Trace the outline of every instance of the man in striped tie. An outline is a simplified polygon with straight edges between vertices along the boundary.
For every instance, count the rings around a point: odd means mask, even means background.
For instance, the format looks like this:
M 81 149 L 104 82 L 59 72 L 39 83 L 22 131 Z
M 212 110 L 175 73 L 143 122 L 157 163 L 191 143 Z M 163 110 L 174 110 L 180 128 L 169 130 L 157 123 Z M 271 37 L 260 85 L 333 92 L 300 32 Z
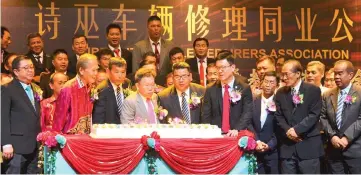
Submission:
M 361 87 L 351 82 L 352 79 L 355 73 L 354 67 L 350 61 L 342 60 L 336 62 L 334 66 L 335 82 L 337 87 L 325 92 L 323 99 L 323 105 L 321 115 L 321 121 L 326 134 L 328 135 L 330 141 L 326 151 L 328 156 L 330 167 L 330 173 L 341 174 L 345 174 L 349 173 L 356 174 L 361 174 L 361 169 L 360 165 L 361 159 L 361 119 L 360 115 L 361 107 Z

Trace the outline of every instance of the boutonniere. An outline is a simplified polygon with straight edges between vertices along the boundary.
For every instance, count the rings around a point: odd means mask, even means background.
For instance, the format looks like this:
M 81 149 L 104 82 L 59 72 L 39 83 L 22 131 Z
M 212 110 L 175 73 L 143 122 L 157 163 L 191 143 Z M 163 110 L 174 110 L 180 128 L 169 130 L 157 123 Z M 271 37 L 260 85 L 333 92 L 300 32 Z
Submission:
M 293 102 L 295 105 L 302 104 L 303 102 L 304 95 L 302 94 L 297 93 L 295 94 L 294 94 L 292 98 Z
M 181 124 L 188 124 L 186 122 L 181 119 L 177 117 L 173 118 L 169 118 L 168 121 L 169 124 L 174 124 L 172 125 Z
M 124 98 L 126 98 L 133 93 L 135 92 L 133 91 L 128 87 L 129 88 L 123 89 Z
M 189 108 L 192 110 L 197 108 L 197 106 L 198 108 L 201 102 L 201 98 L 203 97 L 197 95 L 196 91 L 195 93 L 194 91 L 191 95 L 191 98 L 189 100 L 188 105 L 189 103 Z
M 91 88 L 90 94 L 91 102 L 94 102 L 99 99 L 99 92 L 97 88 L 93 87 L 94 88 Z
M 34 96 L 35 100 L 39 102 L 43 100 L 43 92 L 39 86 L 32 84 L 32 87 L 34 92 Z
M 356 102 L 357 97 L 354 95 L 350 96 L 352 95 L 347 95 L 344 101 L 346 105 L 350 105 Z
M 230 95 L 230 99 L 232 104 L 236 104 L 241 100 L 242 94 L 240 91 L 241 90 L 237 90 L 235 89 L 231 91 Z
M 267 104 L 266 109 L 268 113 L 273 112 L 277 111 L 276 110 L 276 106 L 273 100 L 271 101 L 270 101 L 266 104 L 266 106 Z
M 168 115 L 168 111 L 161 106 L 160 106 L 156 108 L 155 107 L 155 112 L 158 119 L 161 120 L 162 120 Z

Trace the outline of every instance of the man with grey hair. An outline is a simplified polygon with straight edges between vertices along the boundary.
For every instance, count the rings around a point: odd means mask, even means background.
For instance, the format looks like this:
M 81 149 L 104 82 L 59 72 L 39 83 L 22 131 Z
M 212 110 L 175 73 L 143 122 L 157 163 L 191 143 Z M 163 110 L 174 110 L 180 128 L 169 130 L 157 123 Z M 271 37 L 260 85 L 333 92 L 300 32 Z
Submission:
M 306 73 L 306 79 L 305 77 L 306 82 L 313 84 L 319 87 L 320 87 L 322 93 L 328 89 L 323 86 L 322 85 L 321 81 L 324 76 L 325 69 L 325 65 L 319 61 L 312 61 L 307 64 Z
M 90 132 L 91 117 L 93 105 L 93 102 L 98 99 L 98 92 L 94 91 L 92 87 L 95 82 L 98 69 L 98 65 L 97 56 L 90 54 L 83 54 L 79 59 L 76 66 L 77 76 L 65 84 L 58 97 L 56 104 L 57 107 L 55 111 L 53 127 L 54 130 L 66 134 L 89 134 Z
M 360 165 L 361 157 L 361 115 L 361 87 L 351 82 L 352 79 L 355 73 L 354 67 L 350 61 L 344 60 L 339 60 L 334 65 L 334 71 L 336 87 L 326 92 L 323 97 L 323 102 L 321 114 L 321 120 L 326 134 L 330 141 L 326 150 L 330 166 L 330 173 L 337 174 L 345 174 L 349 173 L 354 174 L 361 174 L 361 169 Z

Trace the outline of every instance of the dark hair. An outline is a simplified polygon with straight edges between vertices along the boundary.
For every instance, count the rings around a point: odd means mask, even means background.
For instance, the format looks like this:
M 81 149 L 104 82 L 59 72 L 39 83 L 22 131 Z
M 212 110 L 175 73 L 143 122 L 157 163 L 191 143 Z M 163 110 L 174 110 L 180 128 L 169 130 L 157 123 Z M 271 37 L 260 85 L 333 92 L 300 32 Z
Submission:
M 140 68 L 140 70 L 139 68 L 135 74 L 135 81 L 136 83 L 140 82 L 142 78 L 147 77 L 151 77 L 155 78 L 156 74 L 154 71 L 150 69 Z
M 27 35 L 27 39 L 28 45 L 30 44 L 30 40 L 34 38 L 39 37 L 41 40 L 41 35 L 38 33 L 30 33 Z
M 18 56 L 13 60 L 12 65 L 12 72 L 11 72 L 14 77 L 16 77 L 15 73 L 14 72 L 15 69 L 19 69 L 20 63 L 21 61 L 26 60 L 30 60 L 30 61 L 32 60 L 28 57 L 24 55 L 20 55 Z
M 266 76 L 272 76 L 276 78 L 276 82 L 278 86 L 280 79 L 278 75 L 277 77 L 277 72 L 275 71 L 268 71 L 267 73 L 266 71 L 263 77 L 263 78 L 262 82 Z
M 4 64 L 8 66 L 9 66 L 8 60 L 9 62 L 10 57 L 18 55 L 15 53 L 8 53 L 6 57 L 4 59 Z
M 100 60 L 103 55 L 109 55 L 113 56 L 113 53 L 110 49 L 106 48 L 102 48 L 104 49 L 100 49 L 97 53 L 94 54 L 96 55 L 98 60 Z
M 230 65 L 234 65 L 235 64 L 235 60 L 233 56 L 227 52 L 222 53 L 218 54 L 215 60 L 216 62 L 222 60 L 226 59 L 227 61 Z
M 7 27 L 1 26 L 1 37 L 2 39 L 5 33 L 5 31 L 9 32 L 10 34 L 10 32 Z
M 212 67 L 216 68 L 216 67 L 215 63 L 210 63 L 209 65 L 208 63 L 206 70 L 206 74 L 208 74 L 208 69 L 210 68 L 214 68 Z
M 54 78 L 56 74 L 61 74 L 67 77 L 67 80 L 69 80 L 69 78 L 66 74 L 59 72 L 56 72 L 52 73 L 50 77 L 50 81 L 49 81 L 52 85 L 54 82 Z
M 147 51 L 144 55 L 143 53 L 142 60 L 147 60 L 145 59 L 149 56 L 156 57 L 156 54 L 154 52 L 150 51 L 148 53 Z
M 111 70 L 113 66 L 120 67 L 125 67 L 126 70 L 127 64 L 125 60 L 126 59 L 116 57 L 112 57 L 111 59 L 110 57 L 109 64 L 109 70 Z
M 179 47 L 176 47 L 172 48 L 169 52 L 169 58 L 170 58 L 174 55 L 178 53 L 181 53 L 184 57 L 184 51 Z
M 122 31 L 121 27 L 117 24 L 116 23 L 113 23 L 109 24 L 106 28 L 106 34 L 109 34 L 110 29 L 115 28 L 119 29 L 120 34 Z
M 106 69 L 105 69 L 101 67 L 98 68 L 98 73 L 106 73 Z
M 289 63 L 291 63 L 293 66 L 291 70 L 293 73 L 300 72 L 301 75 L 303 71 L 303 68 L 299 61 L 298 61 L 294 59 L 289 59 L 291 60 L 287 60 L 284 64 L 285 65 Z
M 270 61 L 273 66 L 275 66 L 275 59 L 273 57 L 266 55 L 265 55 L 261 57 L 256 61 L 256 65 L 257 65 L 262 62 L 266 60 Z
M 141 68 L 146 65 L 152 64 L 156 65 L 156 62 L 152 60 L 147 60 L 143 59 L 143 61 L 142 59 L 139 65 L 140 67 Z
M 233 53 L 229 50 L 224 49 L 222 50 L 221 51 L 217 53 L 217 57 L 219 54 L 228 54 L 232 55 Z
M 354 74 L 355 70 L 355 69 L 352 63 L 353 62 L 351 62 L 347 60 L 340 60 L 336 62 L 335 61 L 334 65 L 341 64 L 343 63 L 346 64 L 347 68 L 346 66 L 346 71 L 349 73 L 353 72 Z
M 175 70 L 183 69 L 187 69 L 188 71 L 189 72 L 190 72 L 190 68 L 189 64 L 188 64 L 185 62 L 177 62 L 179 63 L 174 63 L 172 67 L 172 72 L 174 73 Z
M 148 24 L 152 21 L 160 21 L 161 23 L 161 20 L 158 16 L 154 15 L 152 16 L 150 16 L 147 21 L 147 25 Z
M 88 41 L 87 37 L 83 34 L 75 34 L 72 38 L 72 46 L 74 44 L 74 40 L 78 38 L 84 37 L 87 44 L 88 42 Z
M 67 51 L 64 49 L 56 49 L 53 53 L 53 60 L 54 60 L 56 56 L 60 54 L 64 54 L 68 55 Z
M 196 42 L 201 41 L 205 41 L 208 48 L 209 46 L 209 41 L 205 38 L 198 38 L 194 40 L 193 44 L 193 48 L 195 48 L 196 44 Z

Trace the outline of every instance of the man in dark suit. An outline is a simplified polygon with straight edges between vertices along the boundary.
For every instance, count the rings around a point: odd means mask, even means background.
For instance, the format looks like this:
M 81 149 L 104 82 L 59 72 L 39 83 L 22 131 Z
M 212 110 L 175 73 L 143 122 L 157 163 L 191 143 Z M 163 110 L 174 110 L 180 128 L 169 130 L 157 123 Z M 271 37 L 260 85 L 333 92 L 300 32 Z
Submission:
M 263 93 L 255 98 L 253 102 L 253 119 L 249 129 L 255 133 L 257 142 L 256 153 L 258 165 L 258 170 L 256 171 L 260 174 L 279 174 L 278 165 L 278 152 L 277 147 L 276 128 L 277 130 L 276 121 L 274 114 L 276 107 L 274 101 L 274 95 L 276 88 L 277 90 L 279 80 L 274 70 L 269 72 L 265 72 L 264 74 L 262 83 Z
M 216 61 L 216 66 L 218 70 L 219 80 L 214 83 L 207 86 L 204 98 L 204 102 L 202 110 L 202 123 L 209 123 L 214 125 L 218 125 L 222 130 L 222 132 L 228 135 L 234 137 L 238 135 L 238 131 L 242 130 L 247 128 L 251 122 L 252 118 L 252 95 L 250 87 L 244 82 L 244 78 L 234 74 L 235 66 L 235 61 L 231 54 L 222 53 L 217 56 Z
M 323 104 L 321 114 L 321 120 L 326 134 L 330 141 L 326 148 L 330 166 L 330 173 L 337 174 L 361 174 L 361 168 L 360 164 L 361 160 L 361 129 L 360 125 L 361 117 L 361 87 L 351 82 L 352 79 L 355 73 L 354 67 L 350 61 L 342 60 L 336 62 L 334 66 L 335 82 L 337 87 L 325 92 L 323 96 Z
M 8 73 L 4 66 L 4 63 L 5 59 L 9 53 L 6 49 L 8 48 L 11 43 L 11 37 L 10 32 L 7 27 L 1 26 L 1 73 Z
M 5 160 L 2 164 L 2 173 L 13 174 L 27 173 L 31 174 L 35 174 L 39 173 L 37 167 L 38 145 L 36 140 L 37 134 L 41 131 L 40 126 L 40 114 L 39 93 L 38 89 L 41 89 L 36 85 L 31 83 L 34 76 L 34 66 L 30 58 L 20 56 L 15 58 L 12 64 L 12 68 L 15 79 L 9 83 L 1 86 L 1 142 L 3 154 Z
M 99 69 L 107 70 L 109 67 L 109 62 L 111 57 L 114 57 L 113 53 L 110 49 L 106 48 L 102 48 L 104 49 L 100 49 L 95 55 L 97 56 L 99 65 Z
M 199 124 L 201 117 L 201 98 L 204 96 L 205 88 L 197 84 L 191 83 L 192 79 L 192 75 L 190 71 L 190 68 L 188 64 L 184 62 L 178 62 L 173 65 L 173 79 L 174 85 L 169 87 L 158 94 L 160 100 L 160 104 L 163 108 L 167 109 L 169 118 L 179 118 L 189 124 Z M 191 103 L 188 101 L 191 100 Z M 167 121 L 168 119 L 164 120 Z
M 85 35 L 81 34 L 75 34 L 72 39 L 72 49 L 75 54 L 75 55 L 67 57 L 69 58 L 69 63 L 68 70 L 66 70 L 70 73 L 75 74 L 77 73 L 76 68 L 77 62 L 80 56 L 83 54 L 88 52 L 88 41 Z
M 58 72 L 65 73 L 63 74 L 67 75 L 69 80 L 75 77 L 76 74 L 74 74 L 70 72 L 67 71 L 69 60 L 68 62 L 68 57 L 67 52 L 63 49 L 58 49 L 54 51 L 53 56 L 52 63 L 54 67 L 54 71 L 53 71 L 49 73 L 42 73 L 40 77 L 40 86 L 43 91 L 43 96 L 44 98 L 48 98 L 52 96 L 53 92 L 49 85 L 50 81 L 50 78 L 53 73 Z
M 44 43 L 39 33 L 31 33 L 27 35 L 28 46 L 29 50 L 26 56 L 31 59 L 35 67 L 35 74 L 34 81 L 38 83 L 40 82 L 40 74 L 43 72 L 50 72 L 54 69 L 51 63 L 52 59 L 51 56 L 47 55 L 44 51 Z
M 95 101 L 94 105 L 93 110 L 92 122 L 101 124 L 108 123 L 119 124 L 121 123 L 120 119 L 123 103 L 125 98 L 129 95 L 128 93 L 131 86 L 130 81 L 126 77 L 126 72 L 127 66 L 126 61 L 122 58 L 112 57 L 109 62 L 109 69 L 107 69 L 108 79 L 99 84 L 97 88 L 99 92 L 99 99 Z
M 215 61 L 215 60 L 207 57 L 209 44 L 208 40 L 205 38 L 198 38 L 193 42 L 193 46 L 196 56 L 193 58 L 187 59 L 186 61 L 191 67 L 193 82 L 199 84 L 203 86 L 206 86 L 207 82 L 206 81 L 206 71 L 208 64 L 216 62 Z
M 285 83 L 285 86 L 278 89 L 275 99 L 277 109 L 275 115 L 278 124 L 281 130 L 280 133 L 280 147 L 281 169 L 282 173 L 291 174 L 301 173 L 312 174 L 320 174 L 320 157 L 324 154 L 321 136 L 319 128 L 317 126 L 322 105 L 320 88 L 314 85 L 301 81 L 302 68 L 301 64 L 296 60 L 289 60 L 283 65 L 282 72 L 282 77 Z
M 108 43 L 108 47 L 112 52 L 114 57 L 117 57 L 124 58 L 127 63 L 127 74 L 133 73 L 132 72 L 132 53 L 125 48 L 120 47 L 121 31 L 122 33 L 121 28 L 118 24 L 112 23 L 108 25 L 106 29 L 106 36 Z

